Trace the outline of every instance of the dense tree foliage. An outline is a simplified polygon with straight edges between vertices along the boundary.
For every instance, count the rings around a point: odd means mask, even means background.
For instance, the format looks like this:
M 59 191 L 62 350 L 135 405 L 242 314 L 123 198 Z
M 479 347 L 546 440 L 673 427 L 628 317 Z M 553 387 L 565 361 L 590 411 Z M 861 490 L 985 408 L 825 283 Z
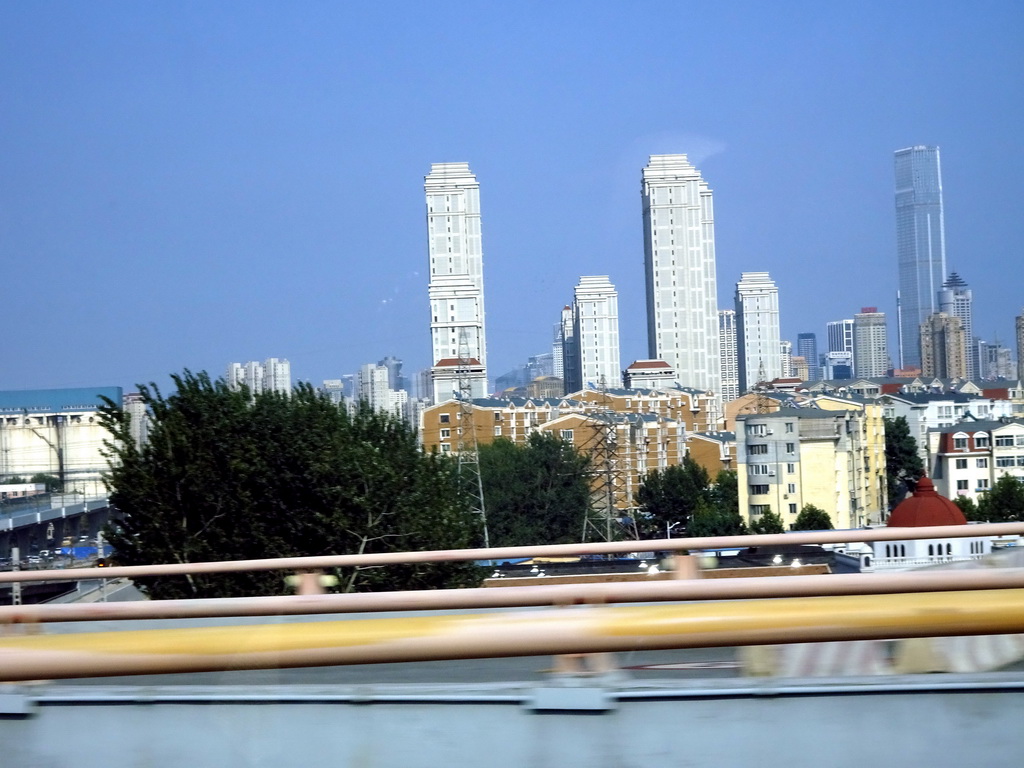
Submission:
M 959 508 L 968 521 L 980 521 L 978 506 L 971 497 L 958 495 L 952 499 L 953 503 Z
M 750 529 L 750 533 L 757 534 L 771 534 L 784 533 L 785 529 L 783 520 L 779 515 L 769 510 L 763 513 L 755 520 L 751 524 Z
M 1024 480 L 1008 474 L 1004 474 L 995 481 L 991 488 L 983 493 L 978 501 L 976 519 L 992 522 L 1014 522 L 1024 520 Z
M 905 418 L 901 416 L 894 419 L 884 419 L 888 502 L 891 509 L 909 493 L 913 491 L 917 482 L 924 474 L 924 467 L 918 451 L 917 441 L 911 436 L 908 424 Z
M 505 438 L 479 446 L 478 459 L 484 493 L 489 539 L 491 546 L 514 546 L 578 542 L 582 540 L 589 504 L 590 494 L 588 478 L 589 459 L 568 443 L 551 434 L 533 432 L 525 445 L 518 445 Z
M 691 518 L 700 504 L 708 505 L 712 502 L 708 472 L 687 455 L 681 464 L 651 471 L 644 476 L 636 495 L 636 501 L 639 507 L 637 530 L 640 538 L 666 538 L 669 527 L 678 531 L 676 535 L 685 535 Z
M 812 504 L 805 504 L 800 511 L 793 525 L 793 530 L 832 530 L 834 526 L 827 512 L 824 510 Z
M 702 501 L 692 515 L 687 534 L 691 537 L 722 536 L 742 535 L 748 532 L 745 523 L 737 510 L 724 509 Z
M 119 565 L 457 548 L 478 545 L 478 521 L 469 513 L 451 461 L 419 451 L 414 431 L 398 418 L 362 406 L 350 409 L 334 405 L 303 384 L 290 395 L 268 392 L 253 397 L 246 391 L 232 391 L 223 381 L 187 372 L 173 378 L 177 391 L 165 398 L 154 385 L 139 388 L 151 415 L 148 444 L 139 449 L 130 437 L 128 417 L 116 403 L 108 402 L 102 411 L 102 422 L 112 436 L 107 444 L 113 467 L 108 476 L 111 502 L 124 516 L 106 531 Z M 459 586 L 478 582 L 478 569 L 468 563 L 343 570 L 339 588 L 346 591 Z M 154 598 L 231 596 L 286 593 L 282 573 L 269 573 L 142 579 L 139 584 Z
M 730 514 L 739 514 L 739 493 L 737 472 L 730 470 L 721 470 L 716 477 L 714 485 L 710 489 L 710 501 L 720 512 Z

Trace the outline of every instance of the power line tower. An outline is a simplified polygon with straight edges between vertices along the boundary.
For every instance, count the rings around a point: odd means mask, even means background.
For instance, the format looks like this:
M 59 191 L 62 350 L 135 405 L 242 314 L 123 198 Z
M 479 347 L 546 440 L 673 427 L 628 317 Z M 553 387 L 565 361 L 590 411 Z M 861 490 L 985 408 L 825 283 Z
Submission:
M 463 328 L 459 337 L 459 353 L 456 371 L 459 403 L 460 404 L 457 447 L 457 472 L 462 490 L 469 494 L 470 511 L 480 516 L 482 525 L 484 546 L 489 548 L 489 539 L 484 494 L 478 459 L 479 444 L 475 424 L 475 410 L 472 403 L 473 360 L 470 356 L 468 338 Z
M 587 426 L 592 432 L 580 448 L 591 457 L 590 486 L 590 506 L 584 524 L 583 541 L 587 541 L 589 536 L 596 536 L 599 540 L 612 541 L 618 532 L 618 514 L 623 505 L 619 504 L 623 491 L 624 483 L 618 460 L 619 447 L 617 430 L 618 414 L 608 407 L 606 386 L 603 376 L 600 385 L 603 407 L 596 412 L 587 415 Z

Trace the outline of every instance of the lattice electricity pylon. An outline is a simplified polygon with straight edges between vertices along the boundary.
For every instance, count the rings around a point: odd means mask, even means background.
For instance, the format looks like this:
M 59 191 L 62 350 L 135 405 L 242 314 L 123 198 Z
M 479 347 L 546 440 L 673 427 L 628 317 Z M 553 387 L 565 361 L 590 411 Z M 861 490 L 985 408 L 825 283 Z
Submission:
M 591 460 L 588 481 L 590 485 L 590 503 L 583 530 L 583 541 L 588 541 L 588 535 L 592 534 L 602 540 L 611 541 L 621 537 L 620 514 L 626 506 L 623 496 L 625 485 L 618 459 L 618 437 L 616 428 L 619 414 L 606 408 L 600 411 L 586 415 L 586 427 L 591 431 L 589 437 L 580 445 L 581 451 L 589 455 Z
M 456 374 L 460 407 L 459 424 L 457 430 L 457 472 L 461 490 L 469 495 L 470 512 L 480 516 L 482 526 L 484 547 L 489 547 L 489 537 L 482 479 L 479 467 L 478 452 L 479 448 L 474 416 L 475 410 L 472 403 L 472 360 L 470 356 L 468 340 L 465 329 L 461 329 L 459 337 L 459 353 Z

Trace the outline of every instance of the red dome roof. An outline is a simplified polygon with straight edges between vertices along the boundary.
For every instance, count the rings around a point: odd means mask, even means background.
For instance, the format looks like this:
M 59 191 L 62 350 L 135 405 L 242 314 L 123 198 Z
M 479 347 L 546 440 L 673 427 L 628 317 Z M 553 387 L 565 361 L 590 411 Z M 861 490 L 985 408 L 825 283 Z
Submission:
M 919 481 L 913 495 L 901 502 L 892 512 L 887 523 L 887 527 L 911 527 L 953 525 L 966 525 L 967 521 L 962 512 L 952 501 L 936 492 L 932 481 L 927 477 L 922 477 Z

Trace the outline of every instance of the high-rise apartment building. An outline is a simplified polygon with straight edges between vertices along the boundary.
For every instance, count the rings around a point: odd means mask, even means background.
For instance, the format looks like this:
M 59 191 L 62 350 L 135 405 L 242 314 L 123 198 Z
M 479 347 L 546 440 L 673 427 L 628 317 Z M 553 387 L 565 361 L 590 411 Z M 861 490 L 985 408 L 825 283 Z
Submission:
M 671 155 L 652 155 L 642 174 L 642 192 L 649 358 L 665 360 L 677 373 L 681 385 L 720 393 L 721 383 L 712 191 L 684 154 Z
M 562 354 L 562 362 L 564 389 L 564 393 L 568 394 L 582 389 L 582 373 L 580 368 L 578 339 L 575 335 L 572 306 L 567 305 L 562 308 L 560 320 L 560 334 Z
M 291 393 L 291 381 L 290 364 L 287 359 L 269 358 L 262 363 L 255 361 L 251 361 L 244 363 L 229 363 L 224 378 L 231 389 L 239 389 L 243 386 L 247 387 L 252 395 L 256 395 L 266 391 L 274 391 L 284 393 Z
M 778 289 L 767 272 L 749 272 L 741 274 L 741 280 L 736 284 L 735 301 L 740 392 L 747 392 L 761 381 L 770 381 L 781 376 L 781 349 Z
M 854 321 L 852 318 L 828 322 L 826 326 L 827 352 L 842 352 L 853 355 Z
M 1017 374 L 1018 378 L 1024 380 L 1024 310 L 1023 308 L 1021 314 L 1015 317 L 1015 328 L 1017 363 Z
M 793 376 L 793 345 L 791 341 L 785 340 L 780 341 L 780 375 L 784 378 L 789 378 Z
M 975 378 L 980 370 L 979 361 L 976 351 L 972 344 L 973 340 L 973 330 L 972 311 L 973 295 L 967 284 L 956 272 L 951 272 L 939 292 L 938 301 L 938 310 L 951 316 L 960 318 L 968 346 L 971 347 L 966 359 L 967 378 Z
M 797 340 L 796 354 L 801 357 L 806 361 L 807 369 L 807 379 L 811 381 L 819 380 L 821 376 L 817 346 L 817 339 L 815 333 L 798 333 Z
M 719 321 L 720 353 L 721 365 L 721 398 L 723 403 L 735 400 L 740 397 L 736 318 L 735 310 L 724 309 L 718 311 Z
M 920 352 L 922 375 L 940 378 L 964 378 L 966 374 L 967 343 L 960 318 L 938 312 L 929 316 L 920 327 Z
M 573 331 L 577 352 L 575 364 L 581 387 L 618 388 L 622 386 L 622 372 L 619 347 L 618 294 L 607 276 L 582 276 L 575 288 L 573 306 Z M 573 381 L 578 377 L 574 374 Z
M 921 356 L 920 329 L 929 316 L 939 311 L 938 294 L 946 274 L 946 264 L 940 157 L 939 147 L 921 145 L 895 151 L 895 195 L 897 250 L 899 275 L 899 312 L 900 368 L 923 367 Z
M 477 376 L 483 375 L 482 390 L 486 390 L 486 348 L 481 225 L 479 185 L 467 162 L 432 164 L 430 173 L 425 177 L 429 264 L 429 291 L 431 314 L 432 361 L 435 366 L 442 361 L 465 359 L 473 361 Z M 452 365 L 445 364 L 439 375 L 446 383 L 433 389 L 447 391 Z
M 887 344 L 887 326 L 885 313 L 878 311 L 876 307 L 863 307 L 860 313 L 855 314 L 853 321 L 853 344 L 854 376 L 866 378 L 885 376 L 889 368 L 889 358 Z

